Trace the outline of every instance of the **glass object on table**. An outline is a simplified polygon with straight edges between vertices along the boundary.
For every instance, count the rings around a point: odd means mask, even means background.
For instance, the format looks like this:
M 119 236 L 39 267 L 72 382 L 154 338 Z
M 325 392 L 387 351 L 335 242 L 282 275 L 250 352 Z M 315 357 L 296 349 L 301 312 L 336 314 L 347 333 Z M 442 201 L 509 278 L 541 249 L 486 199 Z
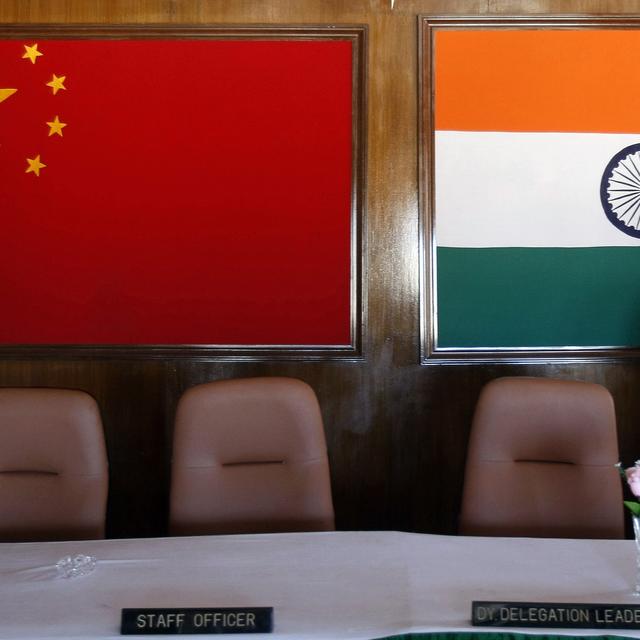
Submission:
M 56 563 L 56 569 L 59 577 L 68 578 L 73 578 L 87 575 L 93 571 L 97 562 L 95 557 L 82 554 L 78 554 L 73 556 L 69 555 L 62 558 Z
M 640 597 L 640 516 L 633 515 L 632 518 L 635 543 L 635 563 L 636 567 L 635 578 L 635 585 L 632 594 L 633 596 Z

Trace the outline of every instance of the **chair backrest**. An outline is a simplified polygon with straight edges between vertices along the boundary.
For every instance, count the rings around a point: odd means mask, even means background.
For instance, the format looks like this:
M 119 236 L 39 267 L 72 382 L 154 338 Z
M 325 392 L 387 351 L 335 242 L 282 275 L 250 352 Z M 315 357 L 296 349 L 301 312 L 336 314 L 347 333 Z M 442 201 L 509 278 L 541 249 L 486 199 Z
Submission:
M 583 382 L 523 377 L 496 379 L 484 387 L 477 404 L 468 449 L 459 531 L 468 535 L 593 538 L 622 538 L 624 534 L 621 479 L 614 465 L 619 460 L 614 405 L 610 394 L 603 386 Z
M 335 526 L 326 446 L 320 409 L 314 391 L 305 383 L 297 379 L 264 377 L 218 381 L 199 385 L 188 390 L 179 401 L 175 423 L 170 506 L 170 532 L 175 535 L 197 535 L 201 534 L 330 530 Z
M 104 537 L 104 531 L 108 485 L 108 469 L 101 418 L 97 404 L 91 396 L 81 391 L 61 389 L 27 388 L 0 388 L 0 541 L 15 541 L 93 539 Z

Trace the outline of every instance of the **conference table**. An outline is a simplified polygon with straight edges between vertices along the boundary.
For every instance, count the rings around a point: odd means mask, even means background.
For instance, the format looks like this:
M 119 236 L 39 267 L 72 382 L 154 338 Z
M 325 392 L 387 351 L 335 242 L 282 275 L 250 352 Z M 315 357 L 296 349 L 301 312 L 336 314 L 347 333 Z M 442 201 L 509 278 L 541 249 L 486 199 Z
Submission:
M 273 631 L 267 638 L 325 639 L 432 638 L 439 640 L 454 638 L 523 638 L 525 634 L 640 637 L 640 630 L 487 628 L 470 626 L 472 600 L 494 601 L 640 604 L 631 594 L 635 576 L 635 549 L 632 541 L 493 538 L 385 532 L 335 532 L 109 540 L 95 541 L 0 544 L 0 639 L 107 639 L 120 637 L 120 621 L 122 608 L 273 607 Z M 55 566 L 60 558 L 78 553 L 96 557 L 95 569 L 83 577 L 61 578 Z M 256 634 L 236 634 L 234 638 L 257 638 Z

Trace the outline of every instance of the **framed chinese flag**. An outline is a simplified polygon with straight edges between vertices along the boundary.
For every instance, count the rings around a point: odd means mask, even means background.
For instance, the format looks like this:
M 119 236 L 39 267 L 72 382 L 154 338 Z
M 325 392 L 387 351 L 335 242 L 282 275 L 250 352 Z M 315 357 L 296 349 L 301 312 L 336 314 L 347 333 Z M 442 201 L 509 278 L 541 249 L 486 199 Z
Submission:
M 421 44 L 421 171 L 423 263 L 422 359 L 424 363 L 505 360 L 603 360 L 637 355 L 640 344 L 640 100 L 640 22 L 638 18 L 569 17 L 487 18 L 421 17 L 420 22 Z
M 364 103 L 365 27 L 126 27 L 0 26 L 0 301 L 0 352 L 10 356 L 23 353 L 295 358 L 357 357 L 361 355 L 363 222 L 365 143 Z

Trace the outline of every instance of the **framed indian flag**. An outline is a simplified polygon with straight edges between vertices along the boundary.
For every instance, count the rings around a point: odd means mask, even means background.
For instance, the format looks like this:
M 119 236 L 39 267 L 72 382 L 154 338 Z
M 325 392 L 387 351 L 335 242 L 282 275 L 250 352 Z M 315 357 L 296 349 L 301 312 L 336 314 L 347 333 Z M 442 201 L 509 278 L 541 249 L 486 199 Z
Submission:
M 223 359 L 300 359 L 361 358 L 363 317 L 362 286 L 365 131 L 366 26 L 34 26 L 0 25 L 0 301 L 0 355 L 11 357 L 40 354 L 57 356 L 196 357 Z
M 611 359 L 640 355 L 640 80 L 640 18 L 618 17 L 489 18 L 467 17 L 420 17 L 422 273 L 422 359 L 423 363 L 547 359 Z

